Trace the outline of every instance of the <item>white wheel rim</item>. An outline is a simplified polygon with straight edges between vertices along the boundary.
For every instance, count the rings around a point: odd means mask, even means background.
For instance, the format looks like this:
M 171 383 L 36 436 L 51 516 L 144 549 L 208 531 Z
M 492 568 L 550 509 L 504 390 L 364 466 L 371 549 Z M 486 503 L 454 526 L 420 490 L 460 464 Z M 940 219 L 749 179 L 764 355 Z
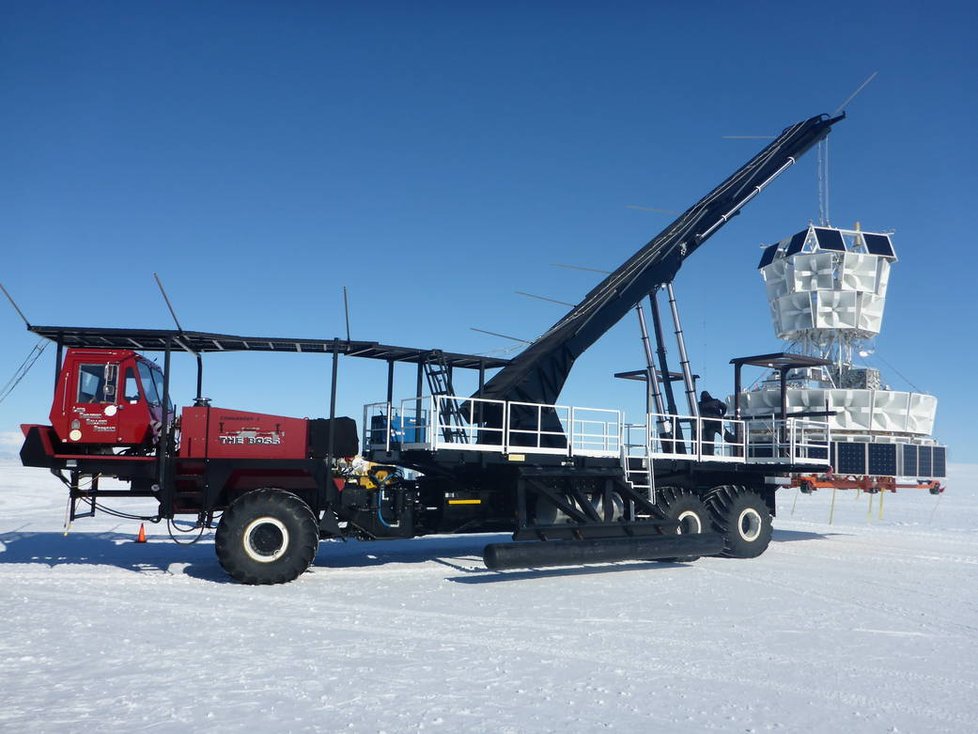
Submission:
M 255 519 L 247 525 L 243 534 L 243 549 L 249 558 L 260 563 L 269 563 L 281 558 L 289 547 L 289 532 L 283 523 L 275 517 L 265 516 Z M 255 534 L 263 531 L 267 532 L 267 526 L 276 529 L 281 536 L 281 541 L 276 549 L 270 551 L 257 547 L 255 543 L 259 540 Z
M 752 542 L 758 539 L 761 533 L 763 520 L 757 510 L 753 508 L 746 508 L 739 514 L 737 527 L 740 535 L 745 541 Z
M 688 510 L 683 512 L 677 517 L 678 527 L 678 534 L 684 534 L 684 525 L 690 525 L 692 529 L 689 534 L 698 534 L 702 532 L 702 525 L 700 516 L 694 511 Z

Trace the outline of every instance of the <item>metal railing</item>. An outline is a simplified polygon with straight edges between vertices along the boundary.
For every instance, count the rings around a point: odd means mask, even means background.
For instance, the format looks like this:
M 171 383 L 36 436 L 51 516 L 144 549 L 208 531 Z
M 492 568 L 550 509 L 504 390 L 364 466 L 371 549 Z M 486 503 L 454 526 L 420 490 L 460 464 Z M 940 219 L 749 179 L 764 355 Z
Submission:
M 406 409 L 404 405 L 399 409 L 386 402 L 380 402 L 364 405 L 363 446 L 373 449 L 382 449 L 388 452 L 405 444 L 425 444 L 426 440 L 428 411 L 425 405 L 421 406 L 420 414 L 414 405 Z
M 831 461 L 830 450 L 831 433 L 828 420 L 817 420 L 809 418 L 789 418 L 782 420 L 772 416 L 748 418 L 745 422 L 747 429 L 747 460 L 754 463 L 771 463 L 787 461 L 794 463 L 809 463 L 829 465 Z
M 407 397 L 395 408 L 386 402 L 367 404 L 364 409 L 364 447 L 389 451 L 393 448 L 438 450 L 493 451 L 504 453 L 532 453 L 612 457 L 620 454 L 622 417 L 618 410 L 505 401 L 480 398 L 466 398 L 450 395 Z
M 406 449 L 479 451 L 621 458 L 628 466 L 628 459 L 669 459 L 739 463 L 830 463 L 830 429 L 827 421 L 796 417 L 778 421 L 774 416 L 740 420 L 653 413 L 647 415 L 645 424 L 623 424 L 621 412 L 616 410 L 459 397 L 451 395 L 416 396 L 402 400 L 397 409 L 387 402 L 367 404 L 364 409 L 364 446 L 376 450 Z
M 790 450 L 790 456 L 797 461 L 829 464 L 831 460 L 830 451 L 831 431 L 827 420 L 821 421 L 811 419 L 787 418 Z
M 606 456 L 616 455 L 620 453 L 621 445 L 622 416 L 618 411 L 612 410 L 580 408 L 572 408 L 572 454 L 577 455 Z M 600 420 L 600 415 L 591 420 L 581 414 L 602 413 L 615 416 L 613 420 Z
M 382 448 L 389 452 L 391 448 L 391 433 L 388 429 L 392 422 L 393 412 L 391 404 L 386 402 L 368 403 L 363 408 L 363 419 L 362 428 L 363 432 L 361 445 L 365 448 L 378 449 Z
M 401 402 L 402 406 L 411 404 L 418 405 L 420 401 L 427 401 L 428 413 L 433 419 L 431 430 L 419 435 L 415 447 L 435 450 L 449 448 L 473 451 L 501 451 L 505 449 L 506 423 L 496 425 L 495 416 L 505 414 L 505 401 L 487 399 L 463 398 L 451 395 L 435 395 L 411 398 Z M 452 422 L 451 406 L 456 406 L 463 421 L 462 425 Z
M 746 434 L 743 421 L 738 420 L 679 415 L 650 413 L 647 424 L 649 455 L 658 458 L 706 460 L 744 463 L 746 455 Z M 704 428 L 714 428 L 709 424 L 716 424 L 716 428 L 709 432 L 710 438 L 704 438 Z

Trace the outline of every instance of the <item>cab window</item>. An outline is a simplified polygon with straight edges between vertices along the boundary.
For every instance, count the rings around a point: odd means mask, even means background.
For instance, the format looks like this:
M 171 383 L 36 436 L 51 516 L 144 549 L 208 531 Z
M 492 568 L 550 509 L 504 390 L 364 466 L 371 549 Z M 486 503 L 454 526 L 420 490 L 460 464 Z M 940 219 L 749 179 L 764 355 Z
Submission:
M 79 370 L 78 395 L 77 403 L 100 403 L 105 402 L 105 366 L 101 364 L 94 365 L 82 364 Z
M 134 369 L 131 366 L 126 369 L 124 384 L 124 397 L 125 401 L 131 404 L 139 402 L 140 397 L 139 388 Z

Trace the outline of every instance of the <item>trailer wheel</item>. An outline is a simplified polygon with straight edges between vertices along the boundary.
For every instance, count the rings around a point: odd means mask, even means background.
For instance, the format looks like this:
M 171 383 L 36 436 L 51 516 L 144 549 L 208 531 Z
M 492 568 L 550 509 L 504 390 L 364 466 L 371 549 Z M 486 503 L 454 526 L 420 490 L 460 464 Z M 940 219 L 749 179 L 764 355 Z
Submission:
M 307 570 L 316 555 L 319 538 L 318 525 L 312 511 L 306 503 L 294 494 L 281 489 L 265 488 L 248 492 L 234 501 L 221 517 L 215 536 L 216 554 L 221 565 L 232 578 L 247 584 L 274 584 L 292 581 Z
M 679 535 L 702 533 L 709 529 L 711 524 L 709 511 L 699 496 L 685 489 L 674 487 L 663 487 L 656 492 L 656 504 L 661 517 L 678 523 L 675 533 Z M 686 556 L 680 557 L 660 559 L 667 562 L 691 562 L 697 560 L 700 556 Z
M 724 538 L 724 556 L 738 558 L 751 558 L 759 556 L 767 549 L 773 533 L 772 518 L 768 507 L 761 495 L 744 487 L 726 486 L 713 491 L 709 497 L 708 504 L 712 517 L 714 527 Z

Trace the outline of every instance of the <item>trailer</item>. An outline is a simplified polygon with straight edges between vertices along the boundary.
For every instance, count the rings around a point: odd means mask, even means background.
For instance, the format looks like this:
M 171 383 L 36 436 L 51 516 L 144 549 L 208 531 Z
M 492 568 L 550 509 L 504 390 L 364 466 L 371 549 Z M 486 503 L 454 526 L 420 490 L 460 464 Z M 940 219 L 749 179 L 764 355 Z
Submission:
M 241 336 L 182 330 L 124 329 L 27 325 L 31 331 L 57 344 L 56 380 L 49 425 L 24 425 L 23 465 L 48 468 L 67 485 L 70 520 L 97 511 L 103 499 L 141 497 L 158 503 L 157 521 L 190 515 L 199 529 L 216 527 L 215 548 L 220 565 L 236 580 L 254 585 L 294 580 L 312 564 L 321 538 L 377 540 L 441 533 L 511 532 L 513 542 L 487 545 L 483 561 L 492 570 L 642 559 L 690 560 L 711 554 L 747 558 L 761 554 L 770 542 L 775 492 L 792 474 L 824 472 L 830 463 L 828 422 L 809 416 L 774 415 L 763 445 L 752 442 L 747 417 L 716 418 L 700 416 L 672 283 L 684 260 L 843 118 L 822 115 L 794 124 L 616 269 L 536 341 L 512 360 L 351 340 Z M 331 357 L 330 408 L 326 419 L 293 418 L 218 407 L 203 397 L 203 356 L 219 352 L 317 353 Z M 559 396 L 576 359 L 633 309 L 638 313 L 647 365 L 637 373 L 646 386 L 646 413 L 639 423 L 627 423 L 619 409 L 562 405 Z M 379 360 L 387 364 L 386 397 L 363 407 L 362 423 L 335 414 L 340 357 Z M 193 402 L 177 411 L 171 401 L 171 356 L 179 350 L 195 356 L 198 387 Z M 741 365 L 752 364 L 787 370 L 811 365 L 814 358 L 783 353 L 735 359 L 738 395 Z M 669 371 L 659 297 L 666 292 L 679 348 L 680 372 Z M 394 396 L 395 370 L 412 369 L 416 389 L 408 396 Z M 472 371 L 479 382 L 474 394 L 456 394 L 460 370 Z M 119 478 L 128 488 L 100 488 L 103 477 Z M 648 298 L 655 333 L 648 334 L 644 302 Z M 370 463 L 366 474 L 353 470 L 358 455 Z M 683 382 L 685 409 L 672 382 Z M 162 369 L 145 355 L 162 353 Z

